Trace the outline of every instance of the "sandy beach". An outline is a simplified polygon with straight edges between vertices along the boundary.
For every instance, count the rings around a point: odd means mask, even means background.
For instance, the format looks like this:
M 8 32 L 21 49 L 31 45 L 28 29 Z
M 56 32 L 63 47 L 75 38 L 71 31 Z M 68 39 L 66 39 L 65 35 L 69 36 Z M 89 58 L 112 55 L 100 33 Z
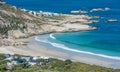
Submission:
M 33 39 L 35 38 L 33 37 L 29 38 L 27 41 L 27 39 L 23 39 L 28 42 L 28 44 L 24 46 L 10 46 L 0 47 L 0 53 L 4 53 L 7 54 L 5 53 L 16 54 L 24 55 L 37 56 L 51 56 L 49 57 L 54 56 L 64 56 L 64 57 L 68 55 L 65 53 L 54 50 L 49 50 L 49 49 L 37 44 Z
M 27 42 L 28 42 L 28 44 L 24 46 L 8 46 L 0 47 L 0 53 L 11 54 L 18 54 L 23 55 L 38 56 L 43 56 L 52 57 L 60 59 L 70 59 L 74 61 L 81 62 L 94 65 L 97 65 L 110 68 L 120 68 L 120 65 L 117 65 L 120 63 L 119 61 L 117 62 L 118 61 L 106 60 L 102 59 L 102 58 L 100 59 L 94 56 L 89 56 L 82 54 L 77 53 L 64 50 L 60 49 L 60 50 L 53 47 L 53 48 L 51 47 L 50 49 L 48 46 L 48 48 L 44 46 L 39 44 L 36 40 L 35 42 L 35 37 L 31 37 L 28 39 L 22 39 Z

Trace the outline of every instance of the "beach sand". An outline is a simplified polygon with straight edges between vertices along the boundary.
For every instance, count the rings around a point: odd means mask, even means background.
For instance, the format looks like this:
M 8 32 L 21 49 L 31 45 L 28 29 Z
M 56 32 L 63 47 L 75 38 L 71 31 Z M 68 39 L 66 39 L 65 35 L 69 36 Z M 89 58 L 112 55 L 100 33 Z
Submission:
M 0 47 L 0 53 L 4 53 L 7 54 L 5 53 L 16 54 L 26 55 L 35 56 L 47 56 L 51 57 L 54 56 L 52 57 L 57 56 L 63 56 L 63 57 L 67 56 L 67 54 L 59 51 L 53 50 L 51 50 L 42 46 L 37 44 L 38 43 L 33 42 L 32 38 L 33 39 L 35 38 L 32 37 L 27 40 L 26 39 L 24 40 L 28 42 L 28 44 L 24 46 L 10 46 Z
M 8 54 L 6 53 L 13 54 L 27 55 L 34 56 L 44 56 L 56 58 L 65 60 L 63 59 L 70 59 L 74 61 L 81 62 L 93 65 L 97 65 L 110 68 L 120 68 L 120 67 L 119 65 L 113 66 L 111 65 L 115 65 L 114 62 L 100 59 L 98 59 L 94 57 L 90 57 L 80 54 L 79 54 L 72 52 L 68 51 L 60 50 L 53 48 L 47 48 L 41 45 L 36 41 L 35 42 L 35 37 L 31 37 L 28 39 L 22 39 L 27 42 L 28 42 L 28 44 L 24 46 L 15 46 L 17 47 L 12 46 L 0 47 L 0 53 Z

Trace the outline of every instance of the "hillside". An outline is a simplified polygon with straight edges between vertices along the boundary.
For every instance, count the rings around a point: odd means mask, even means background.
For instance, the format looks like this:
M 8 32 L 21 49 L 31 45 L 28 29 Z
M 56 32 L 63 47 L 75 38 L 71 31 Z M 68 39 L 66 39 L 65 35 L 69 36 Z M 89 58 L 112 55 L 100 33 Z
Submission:
M 20 9 L 18 9 L 14 6 L 13 6 L 6 4 L 2 4 L 1 2 L 0 7 L 0 34 L 3 35 L 1 38 L 9 38 L 10 36 L 14 38 L 18 38 L 16 37 L 20 38 L 18 37 L 28 36 L 29 34 L 33 34 L 30 30 L 31 28 L 34 33 L 33 29 L 34 31 L 36 27 L 37 28 L 41 29 L 39 28 L 41 24 L 45 24 L 41 22 L 45 21 L 44 20 L 42 17 L 42 19 L 38 17 L 36 17 L 27 13 L 28 12 L 25 12 Z M 19 32 L 20 34 L 21 35 L 17 35 L 11 34 L 15 32 Z
M 13 68 L 7 69 L 8 68 L 8 64 L 7 64 L 9 61 L 10 60 L 6 61 L 8 60 L 3 60 L 4 56 L 5 56 L 4 54 L 0 54 L 0 72 L 7 72 L 5 71 L 14 72 L 120 72 L 120 70 L 118 69 L 114 69 L 101 67 L 99 66 L 86 64 L 78 62 L 73 62 L 69 60 L 64 60 L 64 61 L 52 58 L 49 59 L 49 62 L 44 59 L 37 59 L 44 64 L 41 65 L 38 65 L 38 63 L 34 65 L 29 65 L 29 62 L 24 62 L 19 64 L 19 63 L 16 64 L 11 67 Z M 18 55 L 14 55 L 13 59 L 14 58 L 19 57 L 23 57 L 25 56 Z M 10 62 L 14 61 L 13 62 L 17 60 L 14 59 Z

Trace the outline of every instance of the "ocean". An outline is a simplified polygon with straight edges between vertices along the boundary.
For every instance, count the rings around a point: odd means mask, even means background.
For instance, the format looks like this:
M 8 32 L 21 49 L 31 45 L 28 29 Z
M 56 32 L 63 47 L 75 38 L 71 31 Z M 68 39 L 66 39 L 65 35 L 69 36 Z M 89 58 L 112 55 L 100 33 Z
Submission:
M 120 60 L 120 0 L 104 0 L 100 1 L 94 0 L 54 0 L 56 1 L 48 0 L 5 0 L 6 3 L 11 4 L 20 8 L 26 8 L 24 9 L 39 11 L 39 10 L 51 12 L 55 12 L 60 13 L 69 14 L 71 10 L 80 10 L 78 9 L 86 10 L 90 10 L 94 8 L 110 8 L 110 10 L 98 12 L 88 13 L 88 15 L 94 16 L 92 15 L 100 16 L 102 17 L 97 19 L 101 21 L 99 23 L 91 24 L 89 25 L 97 27 L 99 29 L 92 31 L 87 31 L 68 33 L 61 33 L 51 34 L 36 36 L 36 38 L 34 38 L 38 41 L 49 44 L 57 48 L 71 51 L 84 54 L 93 55 L 97 56 L 111 59 Z M 106 20 L 111 18 L 119 20 L 117 21 L 119 22 L 114 22 L 110 23 L 104 22 Z

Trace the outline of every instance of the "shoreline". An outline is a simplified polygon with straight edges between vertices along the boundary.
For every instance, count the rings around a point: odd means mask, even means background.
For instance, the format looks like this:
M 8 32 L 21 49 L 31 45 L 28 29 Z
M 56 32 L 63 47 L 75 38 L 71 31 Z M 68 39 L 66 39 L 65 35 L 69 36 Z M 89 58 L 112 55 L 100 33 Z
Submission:
M 56 58 L 62 60 L 69 59 L 76 62 L 80 62 L 92 65 L 96 65 L 109 68 L 119 69 L 120 67 L 120 65 L 118 65 L 120 62 L 120 61 L 118 62 L 116 62 L 117 60 L 104 59 L 104 58 L 95 56 L 84 54 L 74 52 L 61 49 L 53 47 L 47 44 L 44 45 L 39 42 L 38 43 L 35 39 L 35 36 L 31 37 L 27 39 L 24 40 L 28 42 L 28 44 L 24 46 L 15 46 L 17 47 L 12 46 L 4 47 L 0 47 L 0 53 L 11 54 L 18 54 L 22 55 L 37 56 L 45 56 L 53 58 Z
M 100 54 L 100 55 L 95 53 L 95 56 L 93 53 L 89 52 L 82 53 L 85 51 L 81 51 L 77 50 L 76 52 L 76 49 L 71 48 L 67 49 L 69 48 L 66 49 L 65 47 L 63 48 L 60 46 L 56 44 L 54 44 L 58 46 L 55 46 L 53 45 L 54 41 L 51 45 L 51 42 L 50 44 L 48 43 L 49 41 L 47 43 L 45 39 L 47 39 L 46 35 L 44 39 L 44 36 L 41 37 L 40 35 L 40 42 L 38 39 L 38 43 L 39 41 L 41 46 L 42 45 L 48 48 L 50 48 L 63 52 L 67 53 L 69 55 L 68 58 L 69 59 L 74 60 L 78 62 L 88 63 L 89 64 L 93 64 L 105 67 L 112 68 L 118 68 L 119 70 L 120 66 L 119 64 L 120 62 L 119 57 L 117 60 L 117 57 L 112 57 L 111 59 L 111 56 L 104 55 Z M 111 64 L 109 65 L 105 63 L 107 63 Z M 116 59 L 113 59 L 114 58 Z M 92 61 L 89 61 L 90 60 Z M 109 66 L 106 66 L 107 65 Z

